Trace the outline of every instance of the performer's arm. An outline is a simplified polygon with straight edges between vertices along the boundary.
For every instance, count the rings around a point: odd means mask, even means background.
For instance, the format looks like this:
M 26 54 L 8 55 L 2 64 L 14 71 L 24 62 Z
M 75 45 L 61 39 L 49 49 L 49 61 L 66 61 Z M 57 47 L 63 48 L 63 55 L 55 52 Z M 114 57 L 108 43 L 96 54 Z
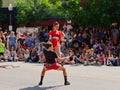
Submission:
M 57 59 L 58 61 L 62 61 L 67 60 L 70 58 L 68 57 L 62 57 L 62 58 L 58 56 Z
M 63 38 L 61 38 L 62 43 L 63 42 L 66 42 L 67 40 Z
M 52 31 L 51 31 L 47 34 L 49 34 L 49 40 L 51 43 L 52 39 Z
M 63 33 L 61 38 L 60 41 L 62 42 L 66 42 L 67 40 L 65 38 L 65 34 L 62 32 Z
M 49 35 L 49 40 L 51 43 L 52 37 L 52 35 Z

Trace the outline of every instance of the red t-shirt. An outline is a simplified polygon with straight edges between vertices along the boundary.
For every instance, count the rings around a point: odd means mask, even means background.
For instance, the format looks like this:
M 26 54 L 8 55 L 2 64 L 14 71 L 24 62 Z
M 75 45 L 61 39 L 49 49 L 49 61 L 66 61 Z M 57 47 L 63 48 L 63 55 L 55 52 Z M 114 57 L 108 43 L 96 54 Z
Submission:
M 60 41 L 63 36 L 63 32 L 59 31 L 53 31 L 53 30 L 49 32 L 49 35 L 53 36 L 52 37 L 51 41 L 53 45 L 53 47 L 60 46 Z

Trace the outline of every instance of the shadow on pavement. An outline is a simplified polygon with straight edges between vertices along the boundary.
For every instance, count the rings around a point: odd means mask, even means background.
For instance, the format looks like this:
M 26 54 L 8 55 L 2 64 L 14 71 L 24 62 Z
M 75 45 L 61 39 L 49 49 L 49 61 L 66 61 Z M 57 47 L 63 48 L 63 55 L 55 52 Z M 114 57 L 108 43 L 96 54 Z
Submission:
M 63 85 L 52 86 L 44 87 L 40 86 L 36 85 L 38 86 L 24 88 L 18 90 L 47 90 L 52 89 L 50 90 L 55 90 L 55 88 L 65 86 Z

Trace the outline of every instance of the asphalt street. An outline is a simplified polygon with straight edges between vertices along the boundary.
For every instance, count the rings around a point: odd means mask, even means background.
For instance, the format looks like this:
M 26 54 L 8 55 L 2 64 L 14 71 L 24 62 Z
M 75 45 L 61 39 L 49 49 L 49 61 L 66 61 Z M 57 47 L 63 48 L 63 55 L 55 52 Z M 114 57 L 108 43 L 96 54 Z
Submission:
M 46 72 L 46 73 L 43 84 L 42 86 L 38 86 L 38 85 L 40 78 L 40 73 L 42 69 L 43 65 L 44 64 L 37 63 L 33 63 L 15 62 L 0 62 L 0 90 L 120 90 L 120 67 L 104 66 L 84 66 L 79 64 L 73 65 L 65 65 L 63 66 L 67 69 L 68 77 L 69 82 L 70 80 L 71 85 L 65 86 L 64 84 L 64 80 L 63 75 L 61 71 L 56 71 L 54 70 Z

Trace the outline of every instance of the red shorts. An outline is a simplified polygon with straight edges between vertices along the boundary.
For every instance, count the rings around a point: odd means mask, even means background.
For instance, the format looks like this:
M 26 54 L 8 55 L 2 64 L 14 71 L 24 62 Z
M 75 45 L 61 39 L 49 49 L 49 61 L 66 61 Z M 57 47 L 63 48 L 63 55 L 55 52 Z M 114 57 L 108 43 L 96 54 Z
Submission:
M 54 64 L 45 64 L 45 68 L 48 70 L 52 70 L 52 69 L 56 70 L 60 68 L 61 66 L 61 65 L 57 63 L 52 63 Z

